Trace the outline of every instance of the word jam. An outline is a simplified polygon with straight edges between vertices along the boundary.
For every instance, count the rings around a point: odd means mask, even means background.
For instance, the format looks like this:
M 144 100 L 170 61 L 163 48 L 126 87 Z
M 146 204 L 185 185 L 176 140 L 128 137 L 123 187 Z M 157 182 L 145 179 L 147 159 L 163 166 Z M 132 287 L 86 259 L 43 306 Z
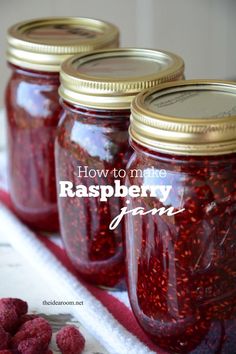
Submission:
M 166 214 L 168 216 L 172 216 L 182 212 L 185 210 L 184 208 L 176 211 L 174 211 L 174 207 L 165 208 L 165 207 L 158 208 L 154 208 L 147 211 L 142 207 L 137 207 L 133 209 L 128 210 L 127 207 L 122 207 L 121 210 L 120 214 L 115 217 L 111 222 L 109 227 L 111 230 L 116 228 L 119 224 L 125 215 L 130 214 L 133 216 L 137 215 L 144 216 L 142 215 L 147 215 L 149 214 L 154 215 L 159 214 L 157 215 L 162 215 Z M 128 199 L 126 202 L 128 205 L 130 202 Z

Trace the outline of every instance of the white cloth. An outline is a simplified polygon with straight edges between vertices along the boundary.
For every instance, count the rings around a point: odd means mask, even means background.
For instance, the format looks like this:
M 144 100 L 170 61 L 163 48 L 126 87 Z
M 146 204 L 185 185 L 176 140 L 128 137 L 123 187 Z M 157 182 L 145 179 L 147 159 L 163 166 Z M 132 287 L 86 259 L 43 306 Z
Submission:
M 108 351 L 113 354 L 148 354 L 155 353 L 150 350 L 134 336 L 123 327 L 96 298 L 70 273 L 65 268 L 56 258 L 35 236 L 28 228 L 24 225 L 4 206 L 0 203 L 0 234 L 8 238 L 9 242 L 20 254 L 24 256 L 37 272 L 41 274 L 48 283 L 51 286 L 60 294 L 61 298 L 69 299 L 72 301 L 83 301 L 84 305 L 79 307 L 75 306 L 71 306 L 71 312 L 88 331 L 97 338 Z

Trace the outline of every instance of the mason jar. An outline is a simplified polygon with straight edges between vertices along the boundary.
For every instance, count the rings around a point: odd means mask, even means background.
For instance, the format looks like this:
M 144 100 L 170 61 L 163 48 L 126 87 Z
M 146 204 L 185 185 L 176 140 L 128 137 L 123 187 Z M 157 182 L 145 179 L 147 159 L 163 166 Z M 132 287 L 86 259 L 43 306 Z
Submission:
M 7 59 L 12 72 L 8 83 L 5 96 L 8 130 L 9 172 L 10 194 L 14 208 L 18 216 L 31 227 L 46 231 L 56 231 L 58 227 L 58 218 L 54 158 L 54 145 L 55 133 L 61 111 L 58 94 L 60 66 L 63 60 L 76 53 L 82 53 L 101 48 L 117 47 L 119 42 L 119 33 L 117 27 L 102 21 L 84 18 L 68 17 L 54 17 L 27 21 L 19 23 L 11 27 L 8 32 L 8 46 Z
M 134 186 L 138 189 L 135 197 L 128 194 L 124 216 L 126 220 L 126 239 L 128 284 L 131 306 L 139 324 L 158 346 L 172 353 L 236 353 L 235 331 L 236 327 L 236 140 L 236 84 L 228 82 L 196 80 L 163 84 L 156 88 L 143 91 L 133 100 L 131 112 L 130 139 L 134 151 L 127 166 L 126 185 L 128 189 Z
M 114 49 L 98 51 L 80 56 L 73 57 L 62 64 L 60 93 L 63 109 L 57 133 L 55 154 L 59 209 L 61 232 L 68 255 L 78 271 L 85 279 L 101 287 L 116 289 L 123 287 L 124 267 L 124 258 L 123 241 L 125 228 L 123 222 L 115 228 L 110 228 L 110 223 L 119 213 L 122 206 L 122 199 L 114 195 L 113 190 L 116 183 L 123 184 L 124 175 L 127 162 L 131 154 L 131 148 L 128 141 L 128 131 L 130 111 L 130 104 L 133 97 L 145 87 L 151 87 L 165 81 L 172 80 L 183 77 L 184 64 L 182 59 L 173 54 L 161 51 L 141 49 L 129 49 Z M 108 197 L 101 196 L 102 189 L 107 191 Z

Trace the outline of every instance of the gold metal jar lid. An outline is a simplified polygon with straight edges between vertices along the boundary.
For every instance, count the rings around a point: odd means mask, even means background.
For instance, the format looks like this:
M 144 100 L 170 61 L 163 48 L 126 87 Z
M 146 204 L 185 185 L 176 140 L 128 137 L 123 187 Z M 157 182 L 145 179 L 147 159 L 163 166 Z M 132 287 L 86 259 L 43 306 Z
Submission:
M 217 155 L 236 152 L 236 83 L 232 82 L 209 80 L 188 80 L 160 85 L 158 88 L 143 91 L 132 101 L 131 114 L 130 136 L 133 140 L 146 147 L 165 153 L 183 155 Z
M 113 25 L 103 21 L 93 19 L 76 17 L 57 17 L 53 18 L 44 18 L 18 23 L 8 29 L 8 35 L 7 39 L 8 43 L 7 58 L 9 62 L 18 66 L 39 71 L 59 72 L 61 63 L 70 56 L 75 54 L 87 52 L 97 49 L 117 47 L 119 44 L 119 30 Z
M 115 49 L 103 50 L 72 57 L 62 64 L 61 75 L 61 85 L 59 91 L 60 95 L 63 99 L 76 105 L 80 105 L 100 109 L 129 109 L 131 102 L 135 95 L 145 88 L 152 87 L 163 82 L 180 79 L 183 78 L 184 68 L 184 61 L 178 56 L 168 52 L 148 49 L 128 48 Z

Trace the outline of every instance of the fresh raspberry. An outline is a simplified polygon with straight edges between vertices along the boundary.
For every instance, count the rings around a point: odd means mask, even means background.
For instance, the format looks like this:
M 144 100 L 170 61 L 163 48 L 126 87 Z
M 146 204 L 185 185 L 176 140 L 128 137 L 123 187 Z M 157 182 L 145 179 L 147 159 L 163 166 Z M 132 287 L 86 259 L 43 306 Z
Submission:
M 5 302 L 0 300 L 0 324 L 5 330 L 6 331 L 11 333 L 12 332 L 16 329 L 19 323 L 19 317 L 18 315 L 15 307 L 6 303 Z
M 16 298 L 2 298 L 1 300 L 0 298 L 0 303 L 4 304 L 5 305 L 10 307 L 14 307 L 19 317 L 20 316 L 26 314 L 28 310 L 28 306 L 27 302 L 24 301 L 20 299 Z
M 9 332 L 8 334 L 0 324 L 0 350 L 4 349 L 8 349 L 8 346 L 10 338 Z
M 28 306 L 26 302 L 22 300 L 15 298 L 3 298 L 1 299 L 0 300 L 0 323 L 6 331 L 11 333 L 15 331 L 15 330 L 18 326 L 20 322 L 19 320 L 20 316 L 25 314 L 28 310 Z
M 13 352 L 9 350 L 5 349 L 7 350 L 0 350 L 0 354 L 13 354 Z
M 24 340 L 18 345 L 17 350 L 19 354 L 45 354 L 46 352 L 46 351 L 45 347 L 41 345 L 37 338 L 32 338 Z
M 58 346 L 62 353 L 63 354 L 81 354 L 84 348 L 85 344 L 85 340 L 83 336 L 78 329 L 74 326 L 65 326 L 57 333 L 56 337 L 56 341 Z
M 38 339 L 37 340 L 37 342 L 41 344 L 42 349 L 46 350 L 47 349 L 51 339 L 52 335 L 52 331 L 51 327 L 48 322 L 44 318 L 40 317 L 39 317 L 32 320 L 30 320 L 24 323 L 17 332 L 12 339 L 12 345 L 13 349 L 17 349 L 20 343 L 25 340 L 32 338 Z
M 20 317 L 20 325 L 22 325 L 27 322 L 34 319 L 39 317 L 38 315 L 32 314 L 26 314 Z

